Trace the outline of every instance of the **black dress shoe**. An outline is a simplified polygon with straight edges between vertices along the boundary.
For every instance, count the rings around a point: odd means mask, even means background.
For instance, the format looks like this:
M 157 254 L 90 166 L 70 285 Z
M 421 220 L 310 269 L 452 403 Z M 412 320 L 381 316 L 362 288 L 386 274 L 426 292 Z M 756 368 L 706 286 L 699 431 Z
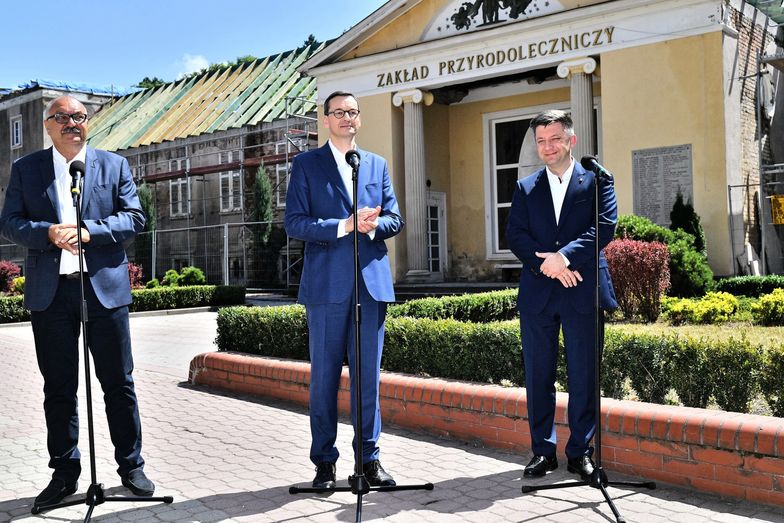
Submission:
M 63 500 L 66 497 L 76 492 L 77 488 L 77 482 L 68 483 L 62 479 L 57 478 L 53 478 L 45 489 L 35 498 L 34 507 L 39 507 L 56 504 Z
M 552 471 L 558 468 L 558 462 L 556 457 L 538 456 L 535 455 L 531 460 L 524 470 L 523 476 L 527 478 L 535 478 L 544 476 L 548 472 Z
M 381 465 L 379 460 L 375 460 L 363 465 L 363 472 L 368 482 L 372 486 L 396 486 L 396 483 L 392 476 L 385 471 Z
M 133 494 L 146 497 L 150 496 L 154 493 L 155 487 L 152 481 L 149 480 L 140 467 L 131 471 L 126 475 L 122 477 L 122 485 L 130 489 Z
M 595 469 L 594 464 L 589 456 L 585 455 L 577 458 L 568 458 L 567 470 L 571 473 L 579 473 L 581 478 L 585 481 L 590 481 L 592 475 Z
M 316 470 L 316 475 L 312 483 L 312 488 L 334 488 L 336 485 L 336 467 L 335 463 L 329 462 L 322 462 L 317 465 Z

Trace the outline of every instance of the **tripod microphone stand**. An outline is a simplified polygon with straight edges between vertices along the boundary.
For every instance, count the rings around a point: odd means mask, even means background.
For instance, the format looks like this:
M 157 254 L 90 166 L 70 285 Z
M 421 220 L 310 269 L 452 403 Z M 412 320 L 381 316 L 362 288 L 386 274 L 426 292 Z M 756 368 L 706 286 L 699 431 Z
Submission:
M 609 481 L 607 476 L 602 466 L 602 454 L 601 437 L 602 433 L 601 416 L 601 393 L 600 389 L 601 367 L 601 361 L 604 344 L 604 321 L 600 305 L 599 254 L 600 184 L 614 184 L 612 175 L 597 163 L 596 159 L 591 156 L 586 156 L 581 159 L 582 167 L 595 173 L 594 193 L 595 257 L 594 321 L 594 345 L 595 349 L 594 368 L 595 385 L 594 389 L 595 401 L 595 465 L 594 470 L 589 480 L 578 481 L 541 486 L 529 485 L 522 486 L 522 492 L 526 493 L 541 490 L 549 490 L 587 486 L 599 489 L 609 506 L 618 523 L 625 523 L 625 519 L 621 516 L 607 490 L 606 486 L 623 486 L 656 489 L 656 482 L 614 481 Z
M 319 488 L 313 487 L 290 487 L 289 493 L 293 495 L 300 493 L 351 492 L 357 495 L 356 522 L 362 522 L 362 503 L 363 495 L 373 491 L 385 492 L 407 490 L 433 490 L 434 485 L 430 483 L 411 485 L 379 486 L 371 486 L 364 474 L 363 465 L 362 398 L 360 324 L 361 326 L 361 307 L 359 293 L 359 280 L 360 276 L 359 261 L 359 232 L 357 228 L 358 220 L 358 173 L 360 161 L 359 153 L 355 150 L 350 150 L 345 154 L 346 161 L 352 168 L 353 219 L 354 223 L 353 248 L 354 260 L 354 337 L 355 357 L 354 382 L 355 418 L 356 422 L 355 429 L 355 473 L 348 478 L 349 485 L 345 487 Z
M 36 514 L 46 511 L 85 503 L 89 507 L 84 519 L 85 523 L 89 522 L 95 507 L 106 502 L 163 502 L 168 504 L 173 502 L 173 496 L 151 497 L 140 497 L 106 496 L 104 492 L 104 485 L 97 482 L 94 429 L 92 406 L 90 356 L 87 324 L 89 320 L 87 304 L 84 295 L 85 288 L 83 250 L 81 235 L 81 191 L 85 168 L 84 161 L 72 161 L 69 171 L 72 178 L 71 191 L 76 214 L 78 258 L 79 263 L 80 301 L 80 314 L 85 377 L 86 405 L 87 413 L 91 479 L 91 483 L 85 495 L 77 499 L 48 505 L 34 505 L 31 510 L 32 514 Z

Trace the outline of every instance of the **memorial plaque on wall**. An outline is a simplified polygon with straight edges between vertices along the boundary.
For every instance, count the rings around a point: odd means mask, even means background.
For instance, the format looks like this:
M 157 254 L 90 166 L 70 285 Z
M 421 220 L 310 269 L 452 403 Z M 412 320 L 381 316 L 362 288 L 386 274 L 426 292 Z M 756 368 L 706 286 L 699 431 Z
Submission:
M 692 159 L 692 144 L 674 146 L 653 148 L 632 151 L 632 156 L 634 207 L 633 211 L 635 215 L 647 217 L 660 226 L 670 226 L 670 214 L 679 189 L 685 201 L 693 200 Z

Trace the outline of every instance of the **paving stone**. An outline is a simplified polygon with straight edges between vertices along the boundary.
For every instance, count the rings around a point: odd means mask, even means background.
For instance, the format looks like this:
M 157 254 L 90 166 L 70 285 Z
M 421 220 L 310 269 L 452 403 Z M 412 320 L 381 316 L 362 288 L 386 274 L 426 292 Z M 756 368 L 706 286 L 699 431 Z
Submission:
M 169 316 L 141 316 L 131 318 L 136 380 L 143 426 L 146 470 L 157 486 L 156 495 L 173 495 L 175 503 L 106 503 L 95 508 L 92 521 L 103 523 L 128 522 L 338 522 L 355 520 L 357 495 L 346 493 L 289 495 L 289 485 L 309 485 L 314 473 L 308 457 L 309 423 L 306 408 L 268 399 L 222 392 L 184 384 L 192 356 L 215 350 L 215 313 L 200 312 Z M 583 487 L 522 493 L 522 470 L 529 457 L 422 434 L 385 424 L 381 442 L 383 464 L 403 484 L 435 483 L 435 491 L 372 492 L 363 497 L 363 521 L 418 522 L 570 522 L 585 523 L 614 521 L 610 510 L 599 490 Z M 33 499 L 49 480 L 42 402 L 42 381 L 37 369 L 30 326 L 0 326 L 2 386 L 0 390 L 0 522 L 82 521 L 88 507 L 79 505 L 32 516 L 29 512 Z M 608 491 L 628 523 L 762 521 L 768 523 L 784 523 L 784 516 L 774 507 L 726 499 L 660 484 L 655 491 L 610 487 Z M 129 496 L 130 492 L 119 484 L 99 392 L 94 392 L 97 475 L 109 494 Z M 352 432 L 347 418 L 342 418 L 337 441 L 342 454 L 338 464 L 338 477 L 342 485 L 353 469 Z M 84 473 L 79 484 L 81 495 L 90 484 L 84 390 L 79 391 Z M 545 478 L 527 484 L 542 485 L 575 480 L 563 466 Z

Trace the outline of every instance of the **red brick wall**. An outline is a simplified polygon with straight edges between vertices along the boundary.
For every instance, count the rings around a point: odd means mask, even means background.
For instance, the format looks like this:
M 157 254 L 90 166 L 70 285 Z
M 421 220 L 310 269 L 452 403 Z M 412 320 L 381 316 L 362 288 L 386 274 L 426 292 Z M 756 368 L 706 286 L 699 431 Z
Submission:
M 773 505 L 784 506 L 784 419 L 718 411 L 604 399 L 602 403 L 602 456 L 605 469 L 693 489 Z M 446 380 L 419 378 L 401 374 L 381 373 L 380 400 L 384 421 L 416 430 L 526 454 L 531 446 L 526 414 L 526 397 L 524 389 Z M 190 368 L 190 382 L 231 391 L 272 397 L 307 406 L 310 363 L 229 353 L 206 353 L 193 358 Z M 568 437 L 567 394 L 558 394 L 556 420 L 561 453 Z M 344 368 L 339 395 L 339 407 L 342 413 L 349 413 L 349 372 Z

